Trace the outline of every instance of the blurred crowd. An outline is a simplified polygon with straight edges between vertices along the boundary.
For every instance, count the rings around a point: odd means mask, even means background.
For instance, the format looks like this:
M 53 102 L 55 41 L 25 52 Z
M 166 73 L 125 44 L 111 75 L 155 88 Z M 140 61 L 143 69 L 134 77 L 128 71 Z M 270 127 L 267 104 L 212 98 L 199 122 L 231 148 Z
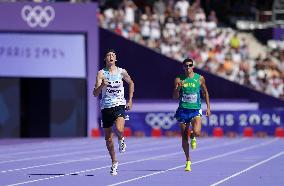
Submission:
M 264 54 L 261 54 L 255 58 L 250 57 L 248 48 L 249 42 L 234 29 L 219 26 L 218 18 L 213 10 L 209 12 L 207 16 L 200 5 L 200 0 L 196 0 L 190 3 L 186 0 L 157 0 L 150 5 L 146 6 L 141 10 L 132 0 L 123 0 L 117 7 L 107 6 L 100 9 L 99 20 L 101 27 L 112 31 L 119 35 L 139 43 L 176 60 L 181 61 L 187 57 L 191 57 L 195 59 L 197 67 L 227 79 L 266 93 L 275 97 L 284 99 L 284 52 L 283 48 L 277 47 L 268 51 Z
M 268 94 L 278 98 L 284 99 L 284 42 L 270 42 L 265 53 L 253 59 L 249 54 L 249 42 L 235 30 L 231 28 L 220 26 L 221 25 L 213 9 L 207 8 L 213 6 L 205 3 L 206 13 L 201 7 L 200 0 L 147 0 L 143 1 L 121 0 L 30 0 L 34 2 L 69 2 L 73 3 L 84 2 L 98 2 L 101 8 L 98 16 L 101 27 L 112 31 L 119 35 L 139 43 L 176 60 L 181 61 L 187 57 L 192 57 L 196 62 L 197 67 L 227 79 Z M 253 4 L 259 6 L 258 0 L 250 0 L 243 4 L 238 1 L 226 1 L 218 4 L 219 8 L 226 7 L 237 6 L 254 7 L 250 5 Z M 0 2 L 25 2 L 28 0 L 0 0 Z M 265 3 L 260 3 L 266 8 L 271 6 L 272 2 L 270 0 Z M 143 8 L 136 6 L 142 2 L 149 2 L 144 4 Z M 240 8 L 232 8 L 235 10 Z
M 54 3 L 52 2 L 64 2 L 77 3 L 81 3 L 96 2 L 100 0 L 0 0 L 0 4 L 2 2 L 33 2 L 37 3 L 48 2 Z

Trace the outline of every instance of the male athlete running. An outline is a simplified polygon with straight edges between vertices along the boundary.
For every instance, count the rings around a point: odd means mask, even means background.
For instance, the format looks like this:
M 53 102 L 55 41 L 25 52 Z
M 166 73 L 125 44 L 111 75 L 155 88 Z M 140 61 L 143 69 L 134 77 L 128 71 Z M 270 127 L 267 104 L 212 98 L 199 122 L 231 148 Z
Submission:
M 182 147 L 184 151 L 186 158 L 186 162 L 185 171 L 191 171 L 191 162 L 189 154 L 188 132 L 188 128 L 191 123 L 192 128 L 190 136 L 191 142 L 191 147 L 194 151 L 197 145 L 195 137 L 200 136 L 201 130 L 201 115 L 202 117 L 201 103 L 200 88 L 204 98 L 207 105 L 206 116 L 210 116 L 211 115 L 209 99 L 209 95 L 206 86 L 204 77 L 198 74 L 193 71 L 194 60 L 189 58 L 188 58 L 183 61 L 184 74 L 178 75 L 175 79 L 175 84 L 173 94 L 173 99 L 179 99 L 179 106 L 176 112 L 175 116 L 180 124 L 182 139 Z
M 99 71 L 97 75 L 96 84 L 93 92 L 94 96 L 98 96 L 102 91 L 102 97 L 100 103 L 102 116 L 102 120 L 107 148 L 111 157 L 112 163 L 110 174 L 115 175 L 117 174 L 118 164 L 115 154 L 113 140 L 113 132 L 112 127 L 114 122 L 118 132 L 118 136 L 119 150 L 122 154 L 126 150 L 126 146 L 123 135 L 124 134 L 125 114 L 125 109 L 130 110 L 132 107 L 132 101 L 134 90 L 134 84 L 130 77 L 125 69 L 120 68 L 116 66 L 116 55 L 114 50 L 109 50 L 106 55 L 105 60 L 105 67 Z M 127 104 L 124 96 L 124 90 L 123 83 L 122 79 L 126 81 L 129 85 L 129 98 Z

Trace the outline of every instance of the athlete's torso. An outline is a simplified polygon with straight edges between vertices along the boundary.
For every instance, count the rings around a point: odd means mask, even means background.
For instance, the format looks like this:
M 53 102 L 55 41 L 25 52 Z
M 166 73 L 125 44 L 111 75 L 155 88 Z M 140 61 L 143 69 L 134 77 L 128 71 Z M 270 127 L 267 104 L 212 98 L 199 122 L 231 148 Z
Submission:
M 195 75 L 191 78 L 187 77 L 188 76 L 182 75 L 178 76 L 183 83 L 183 87 L 181 89 L 179 94 L 180 94 L 179 108 L 194 109 L 200 109 L 201 107 L 200 87 L 200 75 L 196 73 L 193 74 Z
M 116 67 L 116 69 L 114 73 L 112 75 L 109 70 L 105 68 L 103 69 L 102 70 L 103 74 L 103 78 L 107 79 L 108 83 L 109 84 L 102 89 L 102 98 L 100 101 L 101 109 L 105 108 L 109 108 L 121 105 L 125 105 L 126 103 L 126 101 L 124 97 L 124 93 L 123 80 L 122 81 L 123 76 L 122 73 L 123 69 L 118 67 Z

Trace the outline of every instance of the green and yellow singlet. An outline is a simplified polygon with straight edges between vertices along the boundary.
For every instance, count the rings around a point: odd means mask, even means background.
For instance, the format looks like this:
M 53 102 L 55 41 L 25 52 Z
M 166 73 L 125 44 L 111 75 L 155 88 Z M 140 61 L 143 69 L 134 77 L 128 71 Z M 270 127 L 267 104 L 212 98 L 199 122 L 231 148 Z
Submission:
M 196 73 L 193 74 L 195 75 L 191 78 L 184 75 L 179 75 L 178 78 L 180 78 L 181 81 L 183 81 L 183 86 L 180 91 L 179 96 L 180 94 L 179 108 L 194 109 L 201 109 L 201 105 L 200 88 L 200 75 Z

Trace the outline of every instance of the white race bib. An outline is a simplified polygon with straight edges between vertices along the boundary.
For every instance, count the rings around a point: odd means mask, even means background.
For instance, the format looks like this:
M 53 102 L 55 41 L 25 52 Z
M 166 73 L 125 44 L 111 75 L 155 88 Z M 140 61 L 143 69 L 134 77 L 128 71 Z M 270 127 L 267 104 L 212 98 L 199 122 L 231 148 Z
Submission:
M 197 94 L 184 94 L 182 98 L 183 103 L 184 102 L 193 103 L 197 103 Z

